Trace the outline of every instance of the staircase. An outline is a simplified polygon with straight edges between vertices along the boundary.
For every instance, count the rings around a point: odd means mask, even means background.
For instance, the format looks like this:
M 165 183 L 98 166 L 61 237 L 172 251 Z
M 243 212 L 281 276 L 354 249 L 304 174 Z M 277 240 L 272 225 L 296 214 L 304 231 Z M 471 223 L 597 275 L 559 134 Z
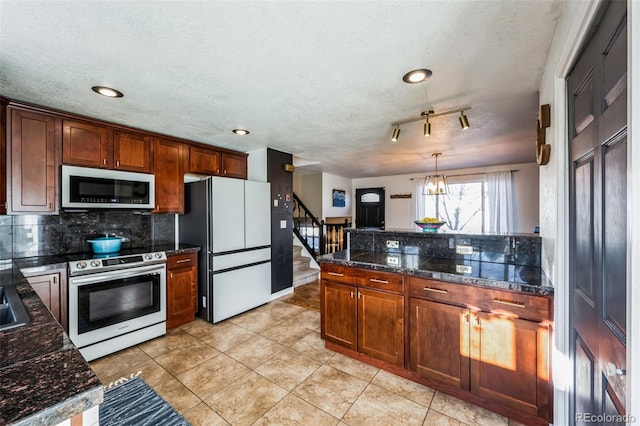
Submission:
M 293 255 L 293 286 L 294 288 L 301 285 L 306 284 L 319 279 L 319 269 L 316 262 L 310 256 L 307 251 L 300 242 L 296 236 L 294 236 Z

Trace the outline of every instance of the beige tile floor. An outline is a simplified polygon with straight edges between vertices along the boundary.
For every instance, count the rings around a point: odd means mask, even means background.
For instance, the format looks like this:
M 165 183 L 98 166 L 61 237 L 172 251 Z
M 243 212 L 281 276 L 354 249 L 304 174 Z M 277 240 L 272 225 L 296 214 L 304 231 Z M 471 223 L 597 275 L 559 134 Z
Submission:
M 446 425 L 513 425 L 518 424 L 496 414 L 352 359 L 325 349 L 319 333 L 320 323 L 319 312 L 280 301 L 275 301 L 215 325 L 198 320 L 171 331 L 167 335 L 91 362 L 91 366 L 105 386 L 122 377 L 138 374 L 193 425 Z

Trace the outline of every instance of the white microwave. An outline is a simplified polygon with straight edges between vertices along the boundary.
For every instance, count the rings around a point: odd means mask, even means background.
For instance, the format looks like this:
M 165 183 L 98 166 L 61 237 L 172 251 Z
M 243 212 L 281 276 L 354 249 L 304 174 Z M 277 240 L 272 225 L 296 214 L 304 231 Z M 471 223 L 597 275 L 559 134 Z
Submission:
M 153 209 L 155 205 L 155 177 L 151 174 L 81 167 L 62 165 L 61 174 L 61 192 L 62 196 L 61 205 L 62 209 Z

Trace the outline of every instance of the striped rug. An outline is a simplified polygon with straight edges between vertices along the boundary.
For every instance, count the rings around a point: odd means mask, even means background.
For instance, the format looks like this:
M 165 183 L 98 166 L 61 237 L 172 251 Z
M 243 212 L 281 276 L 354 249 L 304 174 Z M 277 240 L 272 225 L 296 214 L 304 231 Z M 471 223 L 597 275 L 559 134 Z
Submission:
M 188 422 L 151 388 L 142 380 L 136 377 L 104 391 L 104 401 L 99 408 L 99 426 L 149 426 L 153 425 L 172 426 L 189 426 Z

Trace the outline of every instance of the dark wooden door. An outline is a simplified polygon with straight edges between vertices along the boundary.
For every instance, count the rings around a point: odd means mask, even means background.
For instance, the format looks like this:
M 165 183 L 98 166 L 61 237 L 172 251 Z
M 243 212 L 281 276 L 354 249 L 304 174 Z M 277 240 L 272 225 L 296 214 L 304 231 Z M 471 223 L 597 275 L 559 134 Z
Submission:
M 145 173 L 152 173 L 152 147 L 153 141 L 151 137 L 139 134 L 127 132 L 115 131 L 114 134 L 113 151 L 114 161 L 113 168 L 120 170 Z
M 469 309 L 415 298 L 411 298 L 409 319 L 410 327 L 409 365 L 411 370 L 416 372 L 424 377 L 462 389 L 469 389 L 470 366 L 469 361 Z
M 55 136 L 56 120 L 52 116 L 35 112 L 11 109 L 11 150 L 10 154 L 11 170 L 11 203 L 10 208 L 11 212 L 29 212 L 56 213 L 56 197 L 57 167 L 55 155 Z
M 113 164 L 112 147 L 112 130 L 109 128 L 93 124 L 68 120 L 63 120 L 63 163 L 68 164 L 82 166 L 102 168 L 111 168 Z
M 183 151 L 184 147 L 182 143 L 161 139 L 155 141 L 154 152 L 155 195 L 156 205 L 154 212 L 159 213 L 184 213 L 184 164 Z
M 339 284 L 322 280 L 321 307 L 323 313 L 321 327 L 321 332 L 322 338 L 329 342 L 337 344 L 356 351 L 356 339 L 357 335 L 356 322 L 357 309 L 356 304 L 356 288 L 352 286 Z
M 402 295 L 391 294 L 379 291 L 360 288 L 357 292 L 358 301 L 357 334 L 357 351 L 397 366 L 403 366 L 404 362 L 404 299 Z
M 370 228 L 385 229 L 385 188 L 367 188 L 365 189 L 356 189 L 356 228 Z
M 627 185 L 627 47 L 626 2 L 605 2 L 604 12 L 596 29 L 567 79 L 570 153 L 570 277 L 571 300 L 570 321 L 574 382 L 569 421 L 578 424 L 587 423 L 575 414 L 588 413 L 597 415 L 615 413 L 624 415 L 626 411 L 626 327 Z

